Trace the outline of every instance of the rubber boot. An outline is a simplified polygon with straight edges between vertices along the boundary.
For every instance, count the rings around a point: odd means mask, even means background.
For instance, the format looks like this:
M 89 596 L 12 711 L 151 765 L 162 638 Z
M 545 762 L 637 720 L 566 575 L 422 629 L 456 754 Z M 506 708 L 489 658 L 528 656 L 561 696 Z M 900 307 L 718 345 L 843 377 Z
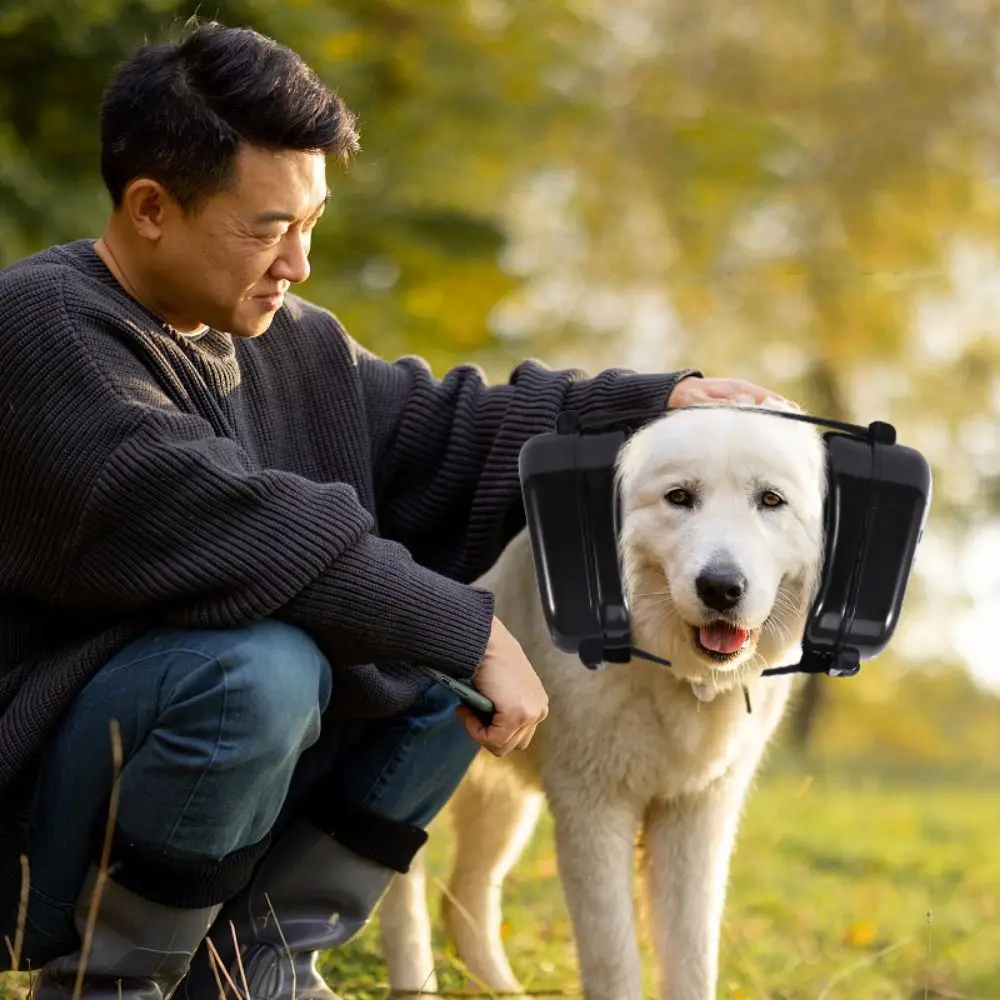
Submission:
M 145 899 L 106 878 L 99 900 L 88 953 L 85 959 L 81 951 L 55 959 L 44 966 L 32 989 L 32 1000 L 66 1000 L 73 995 L 81 963 L 85 966 L 80 1000 L 169 1000 L 188 971 L 192 958 L 221 909 L 221 905 L 199 909 L 172 908 Z M 74 917 L 80 940 L 84 942 L 98 870 L 92 865 L 76 906 Z
M 267 853 L 249 885 L 224 907 L 208 935 L 225 972 L 210 958 L 207 943 L 199 950 L 183 987 L 185 1000 L 218 1000 L 220 980 L 227 1000 L 339 1000 L 326 984 L 316 966 L 317 951 L 343 946 L 364 928 L 389 885 L 394 872 L 345 848 L 330 836 L 309 823 L 297 820 Z

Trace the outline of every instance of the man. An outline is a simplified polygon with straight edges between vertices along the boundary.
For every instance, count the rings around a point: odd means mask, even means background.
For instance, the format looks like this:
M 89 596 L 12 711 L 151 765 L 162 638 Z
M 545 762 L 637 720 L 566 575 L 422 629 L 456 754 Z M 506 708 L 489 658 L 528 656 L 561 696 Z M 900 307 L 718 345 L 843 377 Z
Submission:
M 404 871 L 480 745 L 499 755 L 527 746 L 547 711 L 545 693 L 515 640 L 493 616 L 492 596 L 471 586 L 524 522 L 517 472 L 518 449 L 529 436 L 551 428 L 560 410 L 650 409 L 766 393 L 743 382 L 610 371 L 591 378 L 523 363 L 505 385 L 486 387 L 476 369 L 462 366 L 436 381 L 418 360 L 385 363 L 357 345 L 331 315 L 288 292 L 308 276 L 309 239 L 326 203 L 326 157 L 348 158 L 358 145 L 351 114 L 294 53 L 257 33 L 211 25 L 195 26 L 181 44 L 147 45 L 118 69 L 103 105 L 101 170 L 114 205 L 103 237 L 48 249 L 0 273 L 0 525 L 0 922 L 11 964 L 42 970 L 34 992 L 46 1000 L 82 989 L 82 996 L 206 1000 L 224 988 L 259 998 L 333 997 L 314 969 L 315 951 L 340 945 L 364 926 L 395 871 Z M 493 723 L 485 726 L 416 668 L 419 663 L 470 680 L 497 705 Z

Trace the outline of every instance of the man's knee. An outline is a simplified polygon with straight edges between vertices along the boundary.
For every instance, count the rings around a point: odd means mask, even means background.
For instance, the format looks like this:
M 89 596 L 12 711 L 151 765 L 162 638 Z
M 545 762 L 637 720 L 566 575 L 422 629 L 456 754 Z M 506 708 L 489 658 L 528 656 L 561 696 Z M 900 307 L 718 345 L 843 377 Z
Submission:
M 219 706 L 224 741 L 240 745 L 248 757 L 282 758 L 299 753 L 319 737 L 321 715 L 329 702 L 331 687 L 330 665 L 308 634 L 290 625 L 270 620 L 228 633 L 220 631 L 210 633 L 199 647 L 204 656 L 200 669 L 188 673 L 173 690 L 174 702 L 196 703 L 204 698 Z
M 461 702 L 457 695 L 441 684 L 431 683 L 412 706 L 404 714 L 408 725 L 420 730 L 453 732 L 457 738 L 463 736 L 465 731 L 456 713 L 456 709 Z
M 409 745 L 415 758 L 425 758 L 428 764 L 433 761 L 435 766 L 429 769 L 433 776 L 432 780 L 439 780 L 448 787 L 470 766 L 480 747 L 471 737 L 455 711 L 461 701 L 453 692 L 437 683 L 430 685 L 404 715 L 397 720 L 394 727 L 397 733 L 405 733 L 402 741 Z
M 364 746 L 352 769 L 339 772 L 327 792 L 337 791 L 332 800 L 346 799 L 390 820 L 425 828 L 449 800 L 477 754 L 479 746 L 469 735 L 455 711 L 459 699 L 440 684 L 431 684 L 406 713 L 380 723 Z

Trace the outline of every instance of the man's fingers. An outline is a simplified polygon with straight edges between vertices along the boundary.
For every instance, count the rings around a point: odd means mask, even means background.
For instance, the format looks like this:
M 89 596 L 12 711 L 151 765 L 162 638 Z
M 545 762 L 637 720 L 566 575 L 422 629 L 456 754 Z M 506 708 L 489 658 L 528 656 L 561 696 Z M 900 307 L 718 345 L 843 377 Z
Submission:
M 494 727 L 487 730 L 485 745 L 490 752 L 499 757 L 503 757 L 515 750 L 521 748 L 525 732 L 529 732 L 534 727 L 520 727 L 516 729 Z
M 533 731 L 533 727 L 520 727 L 513 729 L 505 720 L 486 727 L 466 705 L 458 705 L 456 711 L 471 737 L 496 756 L 505 756 L 513 750 L 519 748 L 523 742 L 525 730 L 529 729 Z
M 463 704 L 459 704 L 456 708 L 456 713 L 471 737 L 478 742 L 482 742 L 482 735 L 486 732 L 486 728 L 483 724 L 469 708 Z
M 748 400 L 758 405 L 769 399 L 780 397 L 775 392 L 746 381 L 734 379 L 727 379 L 714 381 L 705 387 L 712 398 L 722 401 L 733 400 Z
M 689 378 L 681 381 L 674 389 L 668 401 L 668 408 L 712 404 L 757 405 L 771 403 L 779 408 L 783 407 L 799 411 L 801 407 L 795 402 L 784 397 L 778 393 L 742 379 L 722 378 L 707 378 L 699 379 Z
M 470 736 L 497 757 L 505 757 L 514 750 L 524 750 L 530 743 L 538 726 L 537 722 L 515 728 L 506 720 L 486 727 L 466 705 L 459 705 L 456 710 Z
M 503 756 L 529 741 L 531 732 L 548 715 L 548 699 L 542 684 L 517 640 L 499 619 L 495 618 L 487 647 L 473 678 L 476 687 L 491 699 L 496 709 L 491 725 L 486 726 L 462 713 L 467 729 L 475 739 L 496 755 Z
M 518 748 L 518 734 L 509 735 L 505 734 L 498 734 L 493 731 L 491 726 L 491 730 L 487 731 L 480 741 L 485 748 L 496 757 L 506 757 L 509 753 Z
M 777 392 L 749 383 L 734 383 L 734 394 L 749 393 L 756 405 L 771 403 L 781 406 L 785 406 L 797 410 L 801 409 L 798 404 Z

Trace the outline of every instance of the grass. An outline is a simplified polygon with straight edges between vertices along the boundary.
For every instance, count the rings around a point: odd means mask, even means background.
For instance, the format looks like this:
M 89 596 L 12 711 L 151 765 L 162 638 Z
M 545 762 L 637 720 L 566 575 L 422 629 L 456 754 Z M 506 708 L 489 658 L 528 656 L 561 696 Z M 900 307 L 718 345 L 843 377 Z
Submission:
M 805 765 L 777 762 L 771 765 L 749 801 L 734 859 L 722 949 L 719 1000 L 996 1000 L 1000 995 L 1000 852 L 997 825 L 1000 814 L 1000 781 L 924 770 L 873 775 L 869 767 L 808 769 Z M 556 878 L 550 827 L 547 816 L 506 887 L 506 946 L 515 971 L 535 994 L 580 996 L 566 912 Z M 332 984 L 351 1000 L 383 1000 L 388 996 L 376 925 L 371 926 L 325 969 Z M 442 991 L 469 987 L 437 929 L 435 946 Z M 430 860 L 432 878 L 445 876 L 449 856 L 447 836 L 439 838 Z M 651 967 L 647 970 L 647 996 L 655 996 Z M 440 891 L 433 885 L 431 899 L 435 919 Z
M 723 942 L 719 1000 L 996 1000 L 1000 995 L 1000 855 L 996 830 L 1000 811 L 1000 781 L 959 771 L 951 774 L 924 769 L 874 774 L 869 765 L 811 768 L 775 758 L 755 789 L 746 811 L 734 860 Z M 515 970 L 536 994 L 579 997 L 573 950 L 565 908 L 556 878 L 548 817 L 506 886 L 506 944 Z M 347 1000 L 385 1000 L 388 994 L 375 923 L 340 954 L 326 956 L 326 975 Z M 437 928 L 435 945 L 442 990 L 460 990 L 468 986 Z M 431 878 L 447 873 L 449 829 L 443 824 L 430 856 Z M 0 1000 L 23 996 L 23 980 L 0 977 Z M 440 887 L 432 884 L 431 900 L 436 924 Z M 647 995 L 654 995 L 650 968 Z

